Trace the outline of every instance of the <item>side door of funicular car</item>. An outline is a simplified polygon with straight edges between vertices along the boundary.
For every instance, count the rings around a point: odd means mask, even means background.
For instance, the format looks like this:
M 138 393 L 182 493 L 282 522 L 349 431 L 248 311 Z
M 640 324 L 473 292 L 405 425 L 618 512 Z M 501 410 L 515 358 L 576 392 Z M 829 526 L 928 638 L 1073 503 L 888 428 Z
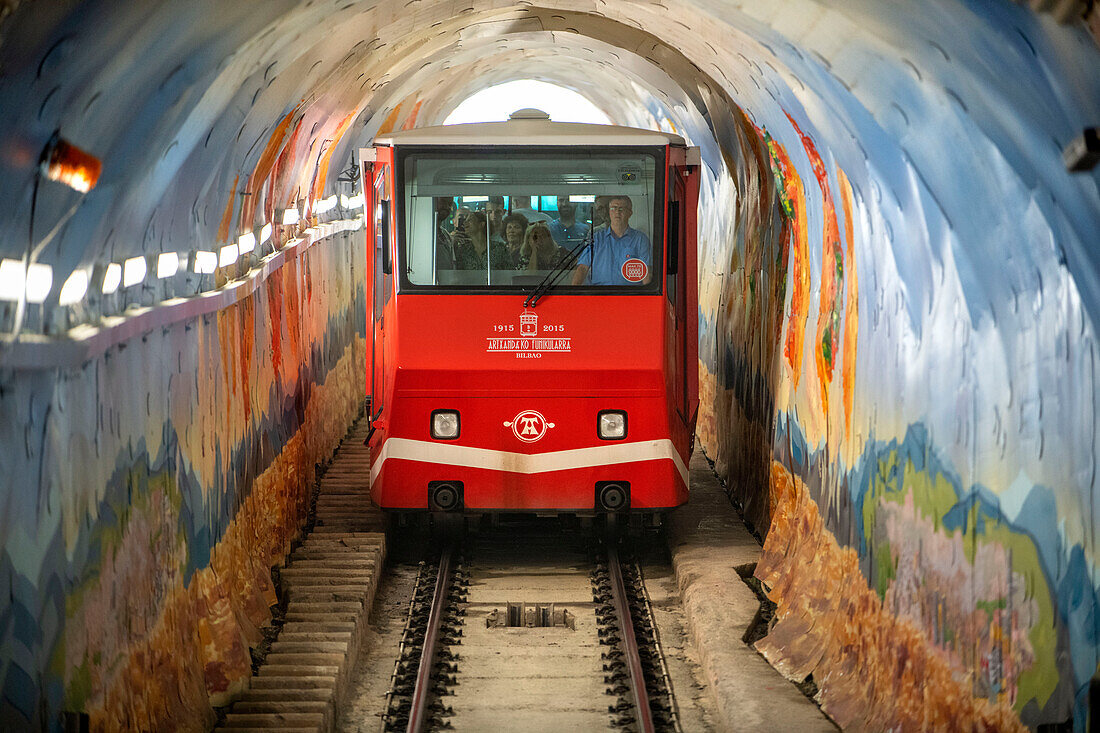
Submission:
M 386 335 L 385 312 L 393 292 L 391 216 L 393 183 L 392 172 L 393 150 L 387 147 L 361 149 L 361 158 L 367 245 L 366 289 L 367 293 L 367 325 L 370 350 L 367 366 L 366 385 L 370 402 L 370 418 L 372 423 L 381 416 L 385 399 L 385 369 Z
M 696 219 L 698 168 L 687 164 L 685 151 L 673 148 L 670 155 L 666 225 L 666 277 L 665 290 L 669 301 L 671 337 L 666 345 L 673 353 L 670 391 L 671 405 L 685 431 L 684 437 L 690 442 L 694 429 L 698 399 L 697 328 Z

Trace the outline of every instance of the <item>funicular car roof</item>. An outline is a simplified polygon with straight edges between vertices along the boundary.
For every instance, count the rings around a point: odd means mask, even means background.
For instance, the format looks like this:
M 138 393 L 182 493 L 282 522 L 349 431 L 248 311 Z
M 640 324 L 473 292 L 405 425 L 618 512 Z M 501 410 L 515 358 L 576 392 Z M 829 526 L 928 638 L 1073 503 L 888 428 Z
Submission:
M 470 123 L 418 128 L 379 135 L 374 141 L 376 145 L 457 146 L 582 146 L 586 145 L 609 146 L 685 146 L 685 140 L 677 135 L 663 132 L 611 125 L 553 122 L 547 119 L 513 119 L 505 122 Z

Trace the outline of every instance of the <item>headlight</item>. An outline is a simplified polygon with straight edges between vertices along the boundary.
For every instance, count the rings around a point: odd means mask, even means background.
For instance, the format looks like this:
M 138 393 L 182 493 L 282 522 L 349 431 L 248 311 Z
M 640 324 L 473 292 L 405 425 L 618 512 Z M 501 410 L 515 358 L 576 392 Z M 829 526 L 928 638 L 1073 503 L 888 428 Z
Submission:
M 619 411 L 601 411 L 598 415 L 598 434 L 601 439 L 610 440 L 620 440 L 626 437 L 627 433 L 627 417 L 625 412 Z
M 458 438 L 460 431 L 460 419 L 458 411 L 442 410 L 437 410 L 432 412 L 431 417 L 431 436 L 435 439 L 448 440 Z

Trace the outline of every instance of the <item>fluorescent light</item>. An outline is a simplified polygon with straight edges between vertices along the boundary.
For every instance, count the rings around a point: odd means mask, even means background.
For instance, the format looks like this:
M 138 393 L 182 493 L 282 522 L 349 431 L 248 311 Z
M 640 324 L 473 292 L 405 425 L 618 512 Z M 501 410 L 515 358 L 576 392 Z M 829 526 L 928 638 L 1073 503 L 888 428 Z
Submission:
M 349 198 L 344 194 L 340 194 L 340 205 L 344 208 L 348 208 L 349 204 Z
M 327 198 L 317 201 L 314 208 L 314 213 L 319 215 L 326 213 L 331 210 L 334 209 L 337 203 L 337 196 L 334 194 Z
M 269 223 L 263 226 L 261 230 L 260 237 L 260 243 L 261 245 L 265 243 L 270 239 L 272 232 L 272 225 Z
M 59 297 L 59 305 L 63 306 L 72 305 L 80 302 L 84 297 L 87 292 L 89 284 L 89 277 L 87 271 L 82 269 L 73 271 L 67 279 L 62 287 Z
M 222 247 L 219 251 L 218 262 L 218 266 L 223 267 L 233 264 L 237 261 L 239 254 L 238 248 L 236 244 L 230 244 Z
M 363 206 L 365 202 L 365 198 L 364 193 L 360 192 L 348 200 L 348 207 L 355 208 L 359 208 Z
M 50 292 L 52 287 L 52 267 L 47 264 L 34 263 L 29 266 L 26 279 L 26 298 L 28 303 L 43 303 Z
M 208 274 L 215 272 L 218 265 L 218 258 L 216 253 L 208 251 L 197 251 L 195 258 L 195 273 Z
M 45 264 L 31 264 L 28 269 L 21 260 L 11 259 L 3 259 L 0 263 L 0 300 L 19 301 L 25 298 L 28 303 L 42 303 L 49 294 L 52 287 L 52 266 Z
M 256 245 L 256 238 L 254 232 L 247 232 L 241 235 L 238 240 L 238 250 L 240 254 L 245 254 L 254 250 Z
M 298 223 L 300 216 L 299 212 L 297 208 L 289 208 L 284 211 L 282 222 L 283 225 L 293 225 Z
M 22 260 L 4 259 L 0 263 L 0 300 L 17 301 L 22 299 L 26 290 L 26 269 Z
M 157 278 L 163 278 L 170 277 L 176 274 L 180 266 L 180 262 L 178 254 L 173 252 L 159 254 L 157 262 Z
M 463 202 L 488 202 L 488 196 L 463 196 L 462 198 Z
M 102 294 L 112 294 L 117 290 L 122 281 L 122 266 L 116 263 L 110 263 L 106 269 L 102 285 Z
M 595 197 L 594 195 L 569 195 L 569 201 L 573 203 L 594 203 Z
M 124 261 L 123 266 L 123 287 L 129 287 L 140 283 L 144 280 L 147 273 L 147 265 L 144 257 L 133 257 Z

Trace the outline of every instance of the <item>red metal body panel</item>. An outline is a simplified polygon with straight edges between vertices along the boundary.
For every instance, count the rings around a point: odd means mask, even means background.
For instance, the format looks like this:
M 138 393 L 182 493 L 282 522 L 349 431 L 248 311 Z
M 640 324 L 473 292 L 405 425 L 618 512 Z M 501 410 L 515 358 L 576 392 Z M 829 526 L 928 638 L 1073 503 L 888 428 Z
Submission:
M 532 309 L 525 310 L 519 294 L 455 294 L 396 291 L 393 276 L 380 276 L 377 249 L 369 245 L 368 272 L 375 294 L 368 305 L 368 324 L 373 324 L 373 349 L 368 365 L 372 405 L 372 501 L 387 509 L 427 509 L 430 481 L 461 481 L 466 511 L 595 512 L 597 481 L 629 482 L 631 510 L 669 509 L 687 501 L 687 473 L 697 406 L 697 285 L 695 255 L 695 213 L 698 191 L 698 171 L 684 162 L 684 149 L 668 149 L 666 161 L 670 177 L 666 193 L 681 202 L 679 274 L 669 274 L 667 256 L 653 275 L 676 280 L 665 292 L 643 295 L 578 295 L 550 292 Z M 433 410 L 455 410 L 462 416 L 458 439 L 437 441 L 429 434 Z M 601 409 L 627 412 L 627 437 L 620 441 L 600 439 L 596 429 Z M 391 179 L 375 197 L 392 195 L 393 149 L 381 148 L 372 172 Z M 368 242 L 376 242 L 379 218 L 368 217 Z M 371 164 L 364 163 L 364 192 L 371 184 Z M 391 234 L 385 245 L 396 263 L 396 245 Z M 368 213 L 378 203 L 368 194 Z M 389 232 L 397 231 L 391 218 Z
M 387 410 L 372 440 L 377 472 L 372 483 L 372 497 L 381 507 L 426 508 L 428 480 L 463 480 L 467 509 L 532 509 L 593 510 L 595 481 L 630 481 L 633 508 L 676 506 L 686 500 L 686 486 L 674 459 L 658 458 L 630 461 L 622 458 L 639 444 L 669 439 L 684 464 L 690 447 L 690 436 L 684 427 L 671 425 L 666 407 L 663 296 L 547 296 L 537 310 L 536 337 L 519 337 L 522 298 L 514 295 L 481 296 L 404 294 L 396 319 L 392 409 Z M 431 411 L 450 408 L 461 413 L 461 433 L 457 441 L 433 441 L 429 432 Z M 628 415 L 628 435 L 622 442 L 598 439 L 597 416 L 604 409 L 625 410 Z M 507 425 L 525 410 L 538 411 L 551 425 L 537 441 L 525 442 Z M 393 458 L 383 449 L 384 442 L 392 438 L 445 445 L 440 454 L 427 445 L 410 446 L 421 459 Z M 543 457 L 544 461 L 528 470 L 587 460 L 597 465 L 523 473 L 511 453 Z M 471 449 L 464 458 L 500 466 L 496 470 L 442 463 L 440 457 L 461 452 L 455 448 Z M 575 457 L 569 451 L 606 448 L 620 455 Z M 661 455 L 660 446 L 648 454 Z

